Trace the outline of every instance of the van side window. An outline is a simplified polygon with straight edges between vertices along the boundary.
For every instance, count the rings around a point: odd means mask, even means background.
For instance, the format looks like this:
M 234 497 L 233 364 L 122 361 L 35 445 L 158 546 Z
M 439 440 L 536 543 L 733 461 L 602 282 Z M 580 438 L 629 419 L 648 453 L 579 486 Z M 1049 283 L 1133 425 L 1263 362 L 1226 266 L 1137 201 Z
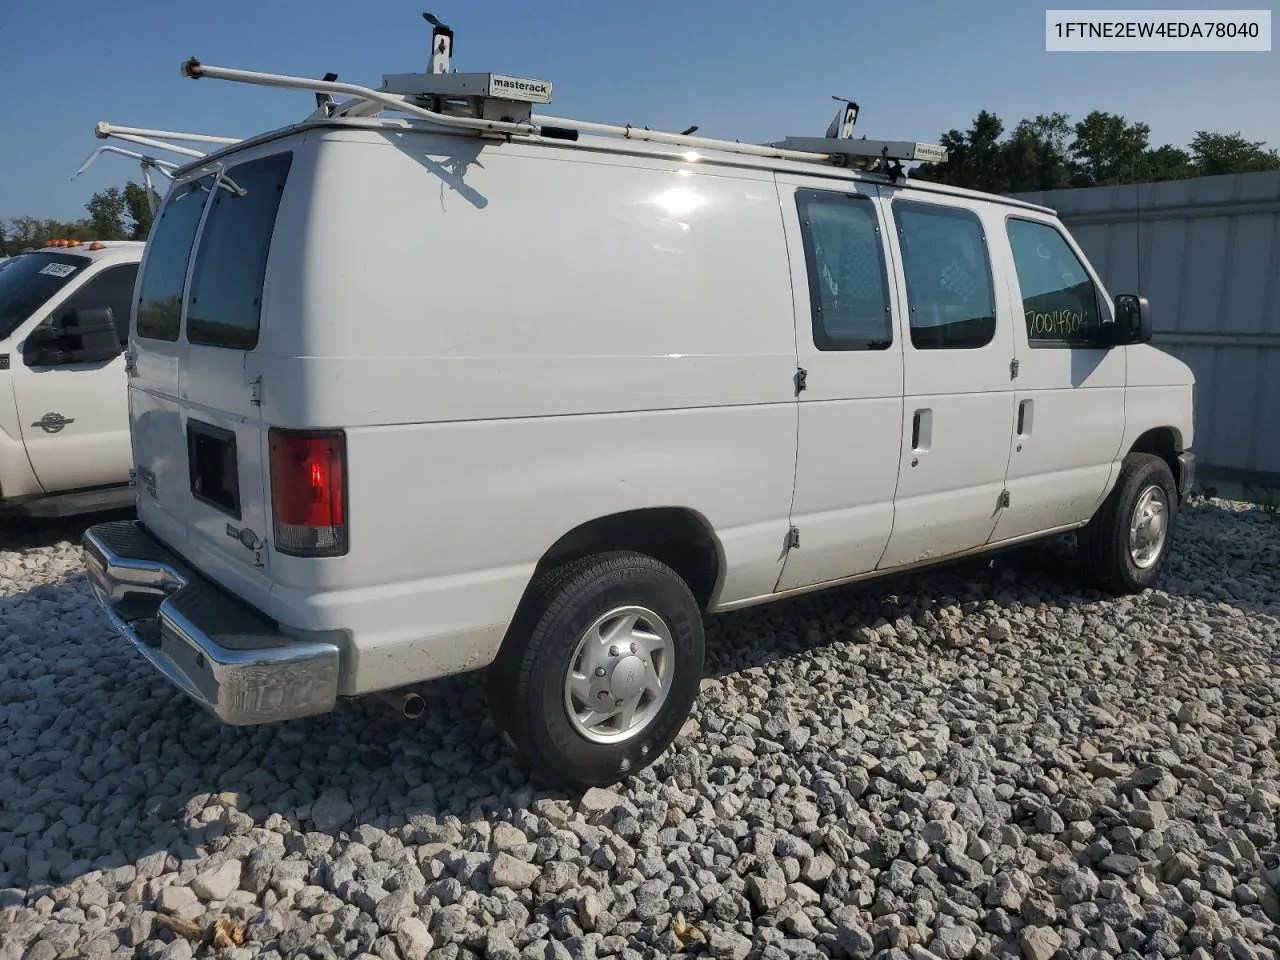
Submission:
M 1048 224 L 1010 217 L 1007 222 L 1007 231 L 1012 250 L 1021 295 L 1029 345 L 1033 347 L 1060 346 L 1091 346 L 1096 344 L 1101 331 L 1097 289 L 1083 265 L 1057 229 Z
M 892 208 L 901 244 L 910 315 L 910 333 L 913 346 L 918 349 L 974 349 L 992 342 L 996 324 L 992 273 L 981 222 L 973 211 L 930 203 L 894 199 Z
M 75 309 L 89 309 L 109 307 L 112 311 L 117 336 L 122 346 L 127 344 L 132 298 L 139 264 L 132 263 L 108 268 L 88 281 L 84 287 L 72 295 L 56 312 L 60 315 Z
M 281 152 L 242 163 L 227 169 L 213 199 L 196 257 L 187 322 L 187 340 L 192 343 L 246 350 L 253 349 L 258 342 L 261 300 L 267 257 L 275 225 L 279 202 L 292 161 L 292 152 Z
M 177 341 L 180 327 L 183 290 L 191 249 L 213 178 L 209 175 L 175 188 L 165 205 L 148 243 L 139 293 L 136 330 L 139 337 L 169 341 Z
M 869 198 L 812 190 L 797 190 L 796 197 L 808 275 L 814 344 L 819 350 L 887 349 L 893 341 L 885 258 L 875 210 Z

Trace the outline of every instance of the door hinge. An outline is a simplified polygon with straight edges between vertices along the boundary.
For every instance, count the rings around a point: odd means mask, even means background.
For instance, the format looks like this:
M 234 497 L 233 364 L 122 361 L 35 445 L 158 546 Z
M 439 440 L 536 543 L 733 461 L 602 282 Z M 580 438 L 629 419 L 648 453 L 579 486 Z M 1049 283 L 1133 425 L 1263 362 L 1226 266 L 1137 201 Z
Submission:
M 124 368 L 126 375 L 133 375 L 136 371 L 136 363 L 135 356 L 132 351 L 128 351 L 125 353 Z
M 799 532 L 795 526 L 791 526 L 789 529 L 786 543 L 787 549 L 798 549 L 800 545 Z
M 260 406 L 262 397 L 262 375 L 255 375 L 249 379 L 250 395 L 250 404 Z
M 795 392 L 796 396 L 806 389 L 807 383 L 807 370 L 801 367 L 797 369 L 794 379 L 795 385 Z
M 1010 366 L 1010 378 L 1013 379 L 1017 378 L 1019 371 L 1020 364 L 1018 359 L 1011 359 Z
M 1004 489 L 1001 494 L 1000 499 L 1000 507 L 1010 507 L 1010 493 L 1008 489 Z

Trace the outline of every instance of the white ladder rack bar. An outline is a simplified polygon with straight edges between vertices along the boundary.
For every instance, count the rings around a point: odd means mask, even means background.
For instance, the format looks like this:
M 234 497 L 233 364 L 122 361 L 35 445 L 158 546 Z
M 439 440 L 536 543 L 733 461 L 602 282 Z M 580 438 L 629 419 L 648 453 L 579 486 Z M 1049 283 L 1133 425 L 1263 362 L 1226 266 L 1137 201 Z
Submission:
M 385 106 L 444 126 L 524 136 L 536 135 L 541 124 L 580 131 L 662 143 L 694 149 L 701 148 L 761 157 L 810 161 L 826 161 L 832 159 L 830 154 L 796 150 L 635 128 L 629 125 L 616 125 L 538 115 L 534 121 L 510 122 L 447 115 L 409 103 L 404 96 L 349 83 L 236 69 L 203 64 L 194 57 L 183 64 L 182 73 L 191 79 L 208 78 L 320 93 L 342 94 Z
M 112 145 L 105 145 L 94 150 L 74 175 L 72 179 L 81 175 L 102 153 L 112 153 L 138 160 L 145 166 L 155 167 L 167 175 L 177 168 L 177 164 L 152 157 Z
M 140 162 L 148 206 L 153 218 L 156 214 L 160 203 L 160 199 L 151 177 L 151 169 L 159 170 L 172 180 L 179 164 L 159 159 L 109 144 L 98 148 L 87 158 L 71 179 L 73 180 L 80 175 L 103 153 L 111 153 L 135 159 Z
M 227 137 L 204 134 L 170 131 L 122 126 L 100 121 L 96 126 L 96 135 L 101 138 L 113 135 L 131 135 L 166 140 L 225 145 L 230 145 L 239 142 L 238 138 Z
M 137 135 L 120 133 L 112 133 L 108 135 L 124 141 L 155 149 L 163 150 L 198 159 L 207 156 L 204 152 L 190 148 L 164 142 L 147 137 Z

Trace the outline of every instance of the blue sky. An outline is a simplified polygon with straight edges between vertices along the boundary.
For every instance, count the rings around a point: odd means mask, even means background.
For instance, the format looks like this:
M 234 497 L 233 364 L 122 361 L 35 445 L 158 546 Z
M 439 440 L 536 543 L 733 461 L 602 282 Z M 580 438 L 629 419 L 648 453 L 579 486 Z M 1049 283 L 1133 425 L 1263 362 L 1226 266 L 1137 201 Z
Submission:
M 857 131 L 873 138 L 935 140 L 948 128 L 966 129 L 979 109 L 993 110 L 1011 128 L 1020 118 L 1061 110 L 1074 120 L 1097 108 L 1149 123 L 1154 144 L 1186 145 L 1197 129 L 1233 132 L 1280 147 L 1280 44 L 1268 53 L 1047 53 L 1044 49 L 1044 4 L 1017 0 L 912 0 L 895 3 L 812 0 L 787 4 L 721 0 L 517 3 L 381 0 L 345 4 L 329 0 L 218 0 L 216 4 L 152 0 L 81 3 L 0 0 L 0 81 L 6 118 L 0 138 L 0 221 L 18 215 L 79 218 L 92 191 L 140 177 L 135 162 L 106 155 L 74 182 L 69 178 L 100 141 L 92 136 L 95 121 L 243 136 L 299 119 L 315 105 L 310 94 L 180 77 L 179 64 L 192 54 L 210 64 L 319 77 L 331 69 L 343 80 L 377 86 L 382 74 L 424 69 L 431 30 L 420 14 L 429 9 L 457 31 L 454 68 L 465 71 L 496 71 L 550 80 L 555 88 L 549 114 L 675 130 L 699 123 L 699 134 L 758 142 L 790 135 L 821 135 L 835 110 L 832 94 L 856 99 L 862 108 Z M 1273 8 L 1277 0 L 1230 4 L 1161 2 L 1124 4 L 1128 8 Z

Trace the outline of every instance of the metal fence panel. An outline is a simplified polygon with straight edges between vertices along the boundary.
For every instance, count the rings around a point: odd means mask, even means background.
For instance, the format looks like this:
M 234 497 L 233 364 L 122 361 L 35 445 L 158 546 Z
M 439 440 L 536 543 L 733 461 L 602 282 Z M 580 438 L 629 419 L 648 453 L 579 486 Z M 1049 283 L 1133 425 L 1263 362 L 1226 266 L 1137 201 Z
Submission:
M 1022 193 L 1015 196 L 1054 208 L 1089 256 L 1112 294 L 1131 291 L 1150 298 L 1155 329 L 1153 343 L 1190 364 L 1196 375 L 1197 452 L 1202 482 L 1228 495 L 1270 503 L 1280 502 L 1280 170 L 1146 184 Z

